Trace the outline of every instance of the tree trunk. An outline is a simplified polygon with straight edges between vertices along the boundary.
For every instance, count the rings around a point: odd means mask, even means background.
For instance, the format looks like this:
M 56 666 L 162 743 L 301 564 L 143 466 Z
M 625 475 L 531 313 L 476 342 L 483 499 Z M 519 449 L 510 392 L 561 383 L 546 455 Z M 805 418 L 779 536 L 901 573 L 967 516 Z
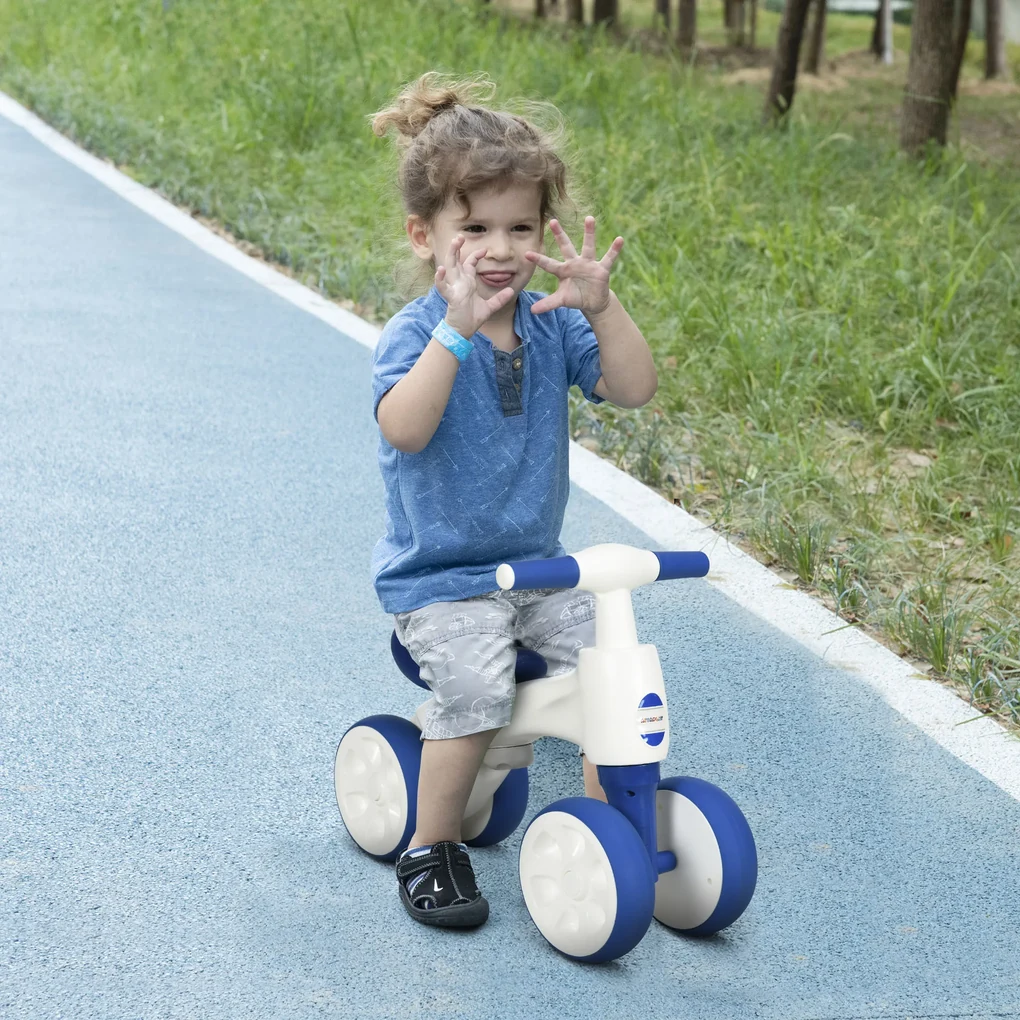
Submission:
M 763 115 L 765 121 L 778 121 L 790 108 L 794 96 L 799 52 L 810 0 L 787 0 L 782 16 L 772 74 Z
M 870 50 L 878 59 L 882 55 L 884 43 L 883 34 L 883 4 L 884 0 L 880 0 L 876 9 L 872 36 L 871 39 Z
M 960 0 L 957 20 L 953 71 L 951 81 L 951 96 L 954 102 L 957 96 L 959 79 L 965 54 L 967 41 L 969 36 L 972 11 L 972 0 Z
M 584 13 L 583 0 L 567 0 L 567 20 L 577 24 L 584 24 Z
M 697 13 L 696 0 L 679 0 L 678 19 L 678 44 L 685 48 L 692 48 L 696 41 L 696 17 Z
M 733 0 L 723 0 L 722 8 L 723 18 L 723 26 L 727 33 L 728 34 L 732 24 L 732 6 Z
M 955 52 L 953 28 L 954 0 L 915 0 L 911 28 L 911 41 L 907 82 L 902 111 L 900 143 L 902 148 L 913 155 L 922 151 L 929 139 L 945 146 L 950 104 L 950 91 Z
M 535 18 L 545 18 L 546 14 L 545 0 L 535 0 Z
M 656 0 L 656 12 L 661 18 L 667 30 L 670 26 L 670 0 Z
M 891 0 L 882 0 L 881 11 L 883 24 L 882 33 L 882 62 L 887 66 L 893 64 L 893 22 L 892 15 Z
M 756 47 L 758 0 L 750 0 L 750 35 L 749 48 L 753 51 Z
M 745 46 L 746 6 L 745 0 L 734 0 L 733 11 L 733 45 L 741 47 Z
M 824 54 L 825 32 L 827 5 L 826 0 L 813 0 L 814 17 L 809 42 L 807 58 L 805 62 L 805 72 L 818 75 Z
M 1004 78 L 1006 65 L 1005 54 L 1004 8 L 1003 0 L 985 0 L 985 79 Z
M 593 19 L 594 24 L 604 24 L 608 27 L 617 21 L 618 11 L 618 0 L 594 0 Z

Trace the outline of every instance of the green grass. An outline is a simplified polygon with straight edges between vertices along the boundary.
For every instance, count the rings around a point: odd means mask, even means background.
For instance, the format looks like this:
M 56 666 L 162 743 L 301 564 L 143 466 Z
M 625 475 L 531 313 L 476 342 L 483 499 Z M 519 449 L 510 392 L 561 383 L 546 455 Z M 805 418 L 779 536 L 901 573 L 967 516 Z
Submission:
M 380 319 L 403 303 L 392 272 L 403 250 L 392 141 L 373 138 L 366 117 L 389 100 L 400 84 L 428 69 L 488 72 L 500 85 L 499 100 L 521 95 L 554 101 L 572 125 L 581 207 L 601 220 L 600 251 L 616 232 L 628 239 L 613 285 L 644 331 L 659 366 L 660 389 L 652 404 L 635 412 L 571 399 L 574 436 L 797 577 L 853 622 L 922 657 L 987 710 L 1020 722 L 1020 623 L 1015 612 L 1020 504 L 1020 175 L 1002 163 L 970 160 L 958 146 L 919 163 L 900 157 L 887 121 L 903 93 L 878 79 L 826 96 L 800 92 L 784 131 L 760 128 L 761 88 L 721 86 L 717 76 L 593 31 L 566 34 L 465 3 L 403 0 L 367 4 L 329 0 L 176 0 L 166 12 L 159 0 L 0 0 L 0 85 L 60 129 L 177 202 L 219 221 L 306 281 Z M 829 48 L 861 48 L 871 25 L 851 18 L 856 26 L 834 29 Z M 1014 116 L 993 96 L 986 105 L 998 116 Z M 761 46 L 776 35 L 763 14 Z

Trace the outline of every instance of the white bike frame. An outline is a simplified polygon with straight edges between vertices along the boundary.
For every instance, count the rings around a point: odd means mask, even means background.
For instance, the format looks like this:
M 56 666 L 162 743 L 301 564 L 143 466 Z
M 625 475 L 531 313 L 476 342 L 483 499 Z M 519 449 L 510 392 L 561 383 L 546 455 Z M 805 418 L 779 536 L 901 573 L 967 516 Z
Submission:
M 464 813 L 467 819 L 485 807 L 510 770 L 532 764 L 534 741 L 546 735 L 577 743 L 594 765 L 643 765 L 661 762 L 668 755 L 670 734 L 665 689 L 656 646 L 638 643 L 631 596 L 631 590 L 659 578 L 660 564 L 654 552 L 609 542 L 571 554 L 580 568 L 576 589 L 591 591 L 595 597 L 595 645 L 581 649 L 575 670 L 517 684 L 512 720 L 498 732 L 485 756 Z M 497 582 L 504 591 L 514 587 L 514 571 L 505 563 L 496 572 Z M 420 705 L 413 720 L 422 729 L 433 698 Z

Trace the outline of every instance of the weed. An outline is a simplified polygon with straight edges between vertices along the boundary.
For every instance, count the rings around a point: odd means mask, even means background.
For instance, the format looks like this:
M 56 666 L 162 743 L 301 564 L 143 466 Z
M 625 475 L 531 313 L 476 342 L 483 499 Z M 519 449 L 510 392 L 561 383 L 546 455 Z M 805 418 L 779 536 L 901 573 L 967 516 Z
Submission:
M 963 648 L 963 641 L 975 618 L 974 610 L 959 599 L 950 599 L 944 579 L 934 579 L 916 584 L 895 599 L 888 614 L 888 628 L 905 646 L 930 663 L 938 675 L 945 676 L 949 674 Z
M 821 520 L 806 522 L 801 518 L 796 519 L 785 512 L 769 509 L 759 523 L 751 529 L 752 538 L 772 553 L 779 562 L 796 573 L 799 579 L 806 584 L 812 584 L 815 580 L 821 563 L 829 549 L 834 533 L 832 523 Z

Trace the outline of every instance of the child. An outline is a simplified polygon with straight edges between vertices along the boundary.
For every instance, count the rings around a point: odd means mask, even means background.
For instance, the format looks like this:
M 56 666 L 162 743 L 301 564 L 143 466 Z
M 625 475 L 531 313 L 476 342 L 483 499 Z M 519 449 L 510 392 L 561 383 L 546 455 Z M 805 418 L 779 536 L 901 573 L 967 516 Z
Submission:
M 435 706 L 424 725 L 415 832 L 396 865 L 399 893 L 408 914 L 429 925 L 471 927 L 487 920 L 488 903 L 478 890 L 461 832 L 463 815 L 480 763 L 493 737 L 511 719 L 517 642 L 544 655 L 551 675 L 575 668 L 579 648 L 594 643 L 594 596 L 580 590 L 499 591 L 494 574 L 500 562 L 566 555 L 558 540 L 568 496 L 568 387 L 576 384 L 588 400 L 633 408 L 647 404 L 657 389 L 657 376 L 646 341 L 609 287 L 610 271 L 624 243 L 618 236 L 601 260 L 595 259 L 595 220 L 587 216 L 580 255 L 552 214 L 554 199 L 566 198 L 566 168 L 545 135 L 522 118 L 470 103 L 484 82 L 449 82 L 430 72 L 402 91 L 393 106 L 375 115 L 372 129 L 381 136 L 395 126 L 403 149 L 399 176 L 411 249 L 434 273 L 434 287 L 391 318 L 380 337 L 373 360 L 374 411 L 381 433 L 379 461 L 386 489 L 386 532 L 371 556 L 374 584 L 383 609 L 395 617 L 397 634 L 434 694 Z M 550 297 L 524 290 L 538 265 L 558 277 L 559 285 Z M 561 263 L 541 253 L 547 223 L 565 259 Z M 584 760 L 586 793 L 601 796 L 596 769 Z

